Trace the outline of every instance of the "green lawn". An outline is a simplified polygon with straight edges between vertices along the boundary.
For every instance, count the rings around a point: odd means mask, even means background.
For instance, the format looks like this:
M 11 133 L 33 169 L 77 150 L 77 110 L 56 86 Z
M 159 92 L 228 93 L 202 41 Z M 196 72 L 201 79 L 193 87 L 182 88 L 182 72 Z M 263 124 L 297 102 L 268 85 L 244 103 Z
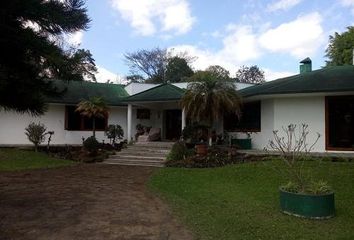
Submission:
M 280 163 L 271 161 L 263 162 L 242 164 L 212 169 L 193 169 L 165 168 L 158 171 L 151 179 L 149 184 L 153 191 L 157 192 L 171 205 L 175 212 L 195 234 L 198 239 L 216 239 L 220 240 L 253 239 L 322 239 L 354 239 L 354 163 L 341 163 L 323 162 L 319 165 L 314 162 L 307 163 L 307 166 L 312 173 L 326 179 L 335 190 L 336 211 L 337 216 L 332 219 L 319 221 L 302 219 L 282 214 L 279 209 L 278 192 L 278 186 L 282 184 L 284 180 L 280 178 L 273 168 Z
M 58 159 L 51 157 L 44 153 L 36 152 L 28 150 L 22 150 L 6 148 L 0 148 L 0 171 L 10 171 L 30 169 L 43 168 L 51 168 L 76 164 L 73 161 Z

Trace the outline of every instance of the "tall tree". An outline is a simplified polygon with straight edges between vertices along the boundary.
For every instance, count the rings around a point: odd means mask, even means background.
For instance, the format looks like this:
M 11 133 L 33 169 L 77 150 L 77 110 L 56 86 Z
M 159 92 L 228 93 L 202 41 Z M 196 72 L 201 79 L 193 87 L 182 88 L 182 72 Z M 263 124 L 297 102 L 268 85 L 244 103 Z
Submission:
M 213 76 L 218 79 L 222 79 L 226 80 L 230 79 L 230 72 L 224 68 L 218 65 L 210 65 L 205 71 L 211 72 Z
M 96 118 L 104 118 L 108 113 L 109 109 L 107 105 L 104 100 L 100 97 L 92 97 L 91 99 L 87 100 L 82 100 L 82 101 L 78 103 L 76 110 L 78 112 L 82 115 L 88 118 L 92 119 L 92 123 L 93 137 L 95 137 L 95 133 L 96 129 L 95 126 L 95 122 Z
M 237 116 L 240 116 L 241 99 L 237 92 L 233 80 L 225 80 L 216 78 L 211 72 L 205 71 L 200 71 L 192 76 L 194 81 L 190 83 L 185 94 L 184 95 L 181 100 L 181 107 L 185 109 L 187 116 L 196 121 L 200 121 L 206 123 L 211 128 L 214 122 L 222 117 L 225 112 L 233 113 Z
M 1 33 L 0 42 L 0 108 L 7 110 L 14 110 L 18 112 L 29 112 L 35 115 L 44 113 L 46 106 L 44 101 L 45 97 L 49 95 L 58 94 L 57 89 L 46 80 L 49 78 L 57 78 L 79 80 L 83 80 L 84 76 L 93 78 L 92 72 L 96 69 L 90 51 L 82 50 L 65 49 L 58 39 L 62 38 L 63 34 L 70 34 L 80 30 L 87 30 L 90 21 L 87 15 L 87 11 L 82 0 L 65 0 L 61 1 L 49 0 L 13 0 L 3 2 L 0 12 L 1 21 L 0 28 Z
M 353 60 L 354 38 L 354 27 L 352 26 L 351 26 L 347 28 L 347 31 L 340 34 L 336 32 L 333 36 L 329 36 L 329 44 L 326 50 L 326 55 L 325 55 L 329 60 L 325 62 L 327 66 L 345 65 L 349 65 L 353 64 Z
M 157 47 L 151 50 L 139 50 L 135 52 L 129 53 L 124 54 L 125 60 L 131 71 L 132 75 L 144 75 L 143 77 L 150 80 L 148 81 L 154 83 L 165 82 L 165 77 L 164 75 L 165 71 L 165 67 L 168 61 L 167 56 L 167 49 L 161 49 Z
M 166 76 L 167 67 L 172 60 L 173 65 L 177 60 L 173 58 L 177 57 L 179 59 L 184 59 L 187 65 L 196 58 L 190 56 L 185 52 L 174 52 L 174 49 L 168 50 L 157 47 L 153 49 L 149 50 L 144 49 L 133 52 L 124 54 L 126 64 L 130 67 L 131 76 L 138 75 L 143 77 L 145 82 L 154 83 L 163 83 L 169 80 Z M 173 66 L 170 66 L 170 70 L 172 70 Z M 182 62 L 179 62 L 178 65 L 180 64 Z
M 241 66 L 241 67 L 236 73 L 236 77 L 237 81 L 244 83 L 250 83 L 257 84 L 265 82 L 264 70 L 259 69 L 259 67 L 255 65 L 250 67 L 245 66 Z
M 179 57 L 175 56 L 175 57 L 170 58 L 166 67 L 165 77 L 167 81 L 172 82 L 179 82 L 184 81 L 184 79 L 192 76 L 194 72 L 193 71 L 186 60 L 186 59 Z

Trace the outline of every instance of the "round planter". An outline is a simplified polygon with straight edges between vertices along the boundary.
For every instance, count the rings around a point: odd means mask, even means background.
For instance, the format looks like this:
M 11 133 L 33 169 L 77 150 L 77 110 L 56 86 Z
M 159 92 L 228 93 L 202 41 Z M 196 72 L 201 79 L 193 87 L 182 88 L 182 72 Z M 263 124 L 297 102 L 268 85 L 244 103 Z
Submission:
M 296 193 L 287 192 L 281 189 L 280 190 L 280 203 L 281 211 L 284 213 L 295 216 L 313 219 L 325 219 L 329 218 L 334 217 L 335 213 L 334 198 L 334 192 L 328 194 L 316 195 Z
M 196 144 L 195 146 L 196 150 L 196 154 L 199 156 L 206 156 L 207 154 L 207 145 L 205 144 Z

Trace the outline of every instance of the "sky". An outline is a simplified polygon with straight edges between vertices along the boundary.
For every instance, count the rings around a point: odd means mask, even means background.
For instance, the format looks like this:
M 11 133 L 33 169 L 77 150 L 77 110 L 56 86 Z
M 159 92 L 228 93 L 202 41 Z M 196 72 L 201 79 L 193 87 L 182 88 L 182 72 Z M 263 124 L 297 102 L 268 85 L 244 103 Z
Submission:
M 238 68 L 243 65 L 248 66 L 257 65 L 265 71 L 265 76 L 267 81 L 291 75 L 297 74 L 299 70 L 299 62 L 308 56 L 312 59 L 313 69 L 318 69 L 325 65 L 325 53 L 328 43 L 328 38 L 336 32 L 341 33 L 349 26 L 354 26 L 354 0 L 242 0 L 104 0 L 87 0 L 86 5 L 91 22 L 88 31 L 74 33 L 67 38 L 71 44 L 90 50 L 94 58 L 99 71 L 96 77 L 99 82 L 110 80 L 117 83 L 123 81 L 124 76 L 129 75 L 129 69 L 124 60 L 124 54 L 143 49 L 151 49 L 157 47 L 171 49 L 176 52 L 182 52 L 187 51 L 190 56 L 195 56 L 196 60 L 192 64 L 193 70 L 203 70 L 211 65 L 219 65 L 230 71 L 231 76 L 234 76 Z

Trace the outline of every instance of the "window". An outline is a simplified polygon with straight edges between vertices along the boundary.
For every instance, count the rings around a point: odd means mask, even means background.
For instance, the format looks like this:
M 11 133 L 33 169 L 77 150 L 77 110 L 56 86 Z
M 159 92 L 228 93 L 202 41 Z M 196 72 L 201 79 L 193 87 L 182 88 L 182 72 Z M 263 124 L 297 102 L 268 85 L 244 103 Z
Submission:
M 261 130 L 261 101 L 256 101 L 258 102 L 246 103 L 243 105 L 241 113 L 242 113 L 241 118 L 239 119 L 233 114 L 228 113 L 224 115 L 224 130 L 229 131 L 255 132 L 260 132 Z
M 326 150 L 344 150 L 354 151 L 354 96 L 334 96 L 332 97 L 326 97 Z
M 137 119 L 150 119 L 150 110 L 148 109 L 137 109 Z
M 77 106 L 67 106 L 65 107 L 66 113 L 65 126 L 65 130 L 78 130 L 85 131 L 92 130 L 93 124 L 92 118 L 88 118 L 83 116 L 78 112 L 75 111 L 76 107 Z M 100 130 L 104 131 L 107 126 L 108 120 L 108 116 L 104 117 L 106 118 L 96 118 L 95 120 L 95 124 L 96 130 L 100 131 Z

